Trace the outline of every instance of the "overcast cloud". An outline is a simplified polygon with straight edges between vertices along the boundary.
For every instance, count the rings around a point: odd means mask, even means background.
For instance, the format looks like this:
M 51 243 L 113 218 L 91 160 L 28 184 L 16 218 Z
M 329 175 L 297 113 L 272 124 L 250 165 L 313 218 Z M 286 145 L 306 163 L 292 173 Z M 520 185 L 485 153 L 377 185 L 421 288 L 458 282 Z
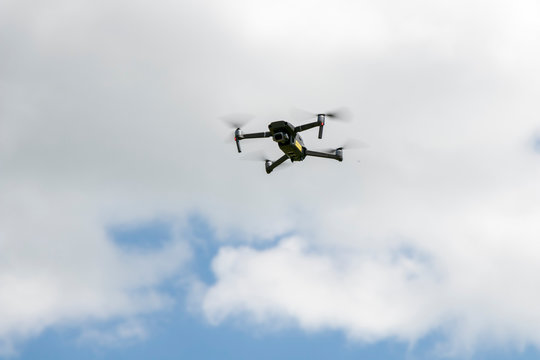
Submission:
M 540 157 L 536 146 L 540 120 L 540 41 L 539 4 L 535 1 L 285 1 L 134 2 L 116 1 L 0 1 L 0 326 L 5 352 L 50 326 L 113 319 L 125 320 L 121 333 L 142 337 L 146 330 L 135 320 L 139 315 L 165 309 L 175 300 L 158 289 L 168 279 L 193 278 L 182 268 L 191 255 L 189 243 L 177 236 L 163 248 L 133 253 L 118 247 L 106 230 L 111 226 L 166 218 L 180 226 L 192 212 L 206 217 L 224 243 L 214 261 L 215 284 L 198 284 L 195 304 L 207 320 L 215 324 L 239 317 L 258 327 L 297 326 L 308 331 L 339 329 L 352 339 L 369 342 L 392 337 L 413 342 L 439 330 L 446 336 L 444 351 L 469 351 L 481 346 L 540 346 L 540 244 Z M 316 131 L 305 133 L 306 145 L 315 149 L 337 146 L 352 136 L 370 144 L 367 149 L 345 153 L 344 163 L 313 159 L 265 175 L 263 163 L 239 161 L 233 142 L 222 142 L 230 132 L 218 117 L 243 111 L 258 116 L 244 130 L 262 131 L 272 119 L 290 119 L 291 106 L 323 112 L 344 105 L 354 113 L 354 123 L 327 123 L 324 140 L 316 140 Z M 263 149 L 273 158 L 281 156 L 271 142 L 245 140 L 245 152 Z M 282 234 L 295 234 L 270 242 Z

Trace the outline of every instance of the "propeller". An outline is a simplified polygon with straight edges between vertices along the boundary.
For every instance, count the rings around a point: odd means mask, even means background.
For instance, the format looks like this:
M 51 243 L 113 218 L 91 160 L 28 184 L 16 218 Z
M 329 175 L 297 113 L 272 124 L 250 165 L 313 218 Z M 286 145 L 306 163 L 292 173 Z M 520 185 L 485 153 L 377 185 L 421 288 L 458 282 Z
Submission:
M 269 159 L 269 157 L 262 151 L 255 151 L 257 152 L 253 152 L 245 154 L 246 155 L 242 157 L 242 160 L 247 161 L 268 162 L 268 161 L 272 162 L 276 161 L 274 160 Z M 286 161 L 280 165 L 280 169 L 286 168 L 292 164 L 290 161 Z
M 270 160 L 269 158 L 264 152 L 260 151 L 255 151 L 257 152 L 251 152 L 244 155 L 241 159 L 241 160 L 248 161 L 266 161 Z
M 254 116 L 249 114 L 230 114 L 232 115 L 223 116 L 222 115 L 221 120 L 225 122 L 228 126 L 234 129 L 241 128 L 254 118 Z
M 235 141 L 237 148 L 238 152 L 241 152 L 241 149 L 238 136 L 241 132 L 240 128 L 247 124 L 251 120 L 255 117 L 249 114 L 239 114 L 231 114 L 226 116 L 222 116 L 220 120 L 224 121 L 227 125 L 235 130 L 232 137 L 225 139 L 225 142 L 229 142 L 231 138 Z
M 333 120 L 344 121 L 350 121 L 352 118 L 352 113 L 347 107 L 343 107 L 330 112 L 322 113 L 313 113 L 302 109 L 296 108 L 291 109 L 292 116 L 301 120 L 305 120 L 313 118 L 320 114 L 324 114 L 326 118 L 329 118 Z
M 331 118 L 335 120 L 344 121 L 349 121 L 352 119 L 352 115 L 351 111 L 347 108 L 344 107 L 339 109 L 326 113 L 326 118 Z
M 356 139 L 350 139 L 346 141 L 345 141 L 342 145 L 335 148 L 327 148 L 322 151 L 329 152 L 333 152 L 337 149 L 344 149 L 342 150 L 349 149 L 347 150 L 356 149 L 367 148 L 368 144 L 360 140 Z

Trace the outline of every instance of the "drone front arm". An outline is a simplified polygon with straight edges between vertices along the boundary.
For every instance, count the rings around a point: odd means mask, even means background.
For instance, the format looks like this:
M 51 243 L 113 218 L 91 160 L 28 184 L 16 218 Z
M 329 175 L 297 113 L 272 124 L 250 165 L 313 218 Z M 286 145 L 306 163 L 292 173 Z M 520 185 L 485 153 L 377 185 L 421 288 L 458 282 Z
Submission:
M 270 132 L 260 132 L 258 133 L 254 133 L 242 134 L 241 139 L 254 138 L 264 138 L 272 136 Z
M 319 131 L 318 138 L 321 139 L 323 134 L 323 128 L 325 121 L 325 114 L 318 114 L 317 117 L 317 121 L 315 122 L 310 123 L 298 126 L 295 129 L 296 132 L 299 132 L 307 130 L 318 126 L 319 127 Z
M 304 131 L 321 125 L 318 120 L 315 122 L 314 122 L 302 125 L 295 127 L 295 131 L 298 132 Z
M 238 127 L 235 132 L 235 138 L 234 138 L 236 143 L 238 152 L 241 152 L 240 141 L 240 140 L 244 139 L 257 138 L 263 138 L 270 137 L 272 133 L 268 132 L 250 133 L 246 134 L 242 133 L 242 132 Z

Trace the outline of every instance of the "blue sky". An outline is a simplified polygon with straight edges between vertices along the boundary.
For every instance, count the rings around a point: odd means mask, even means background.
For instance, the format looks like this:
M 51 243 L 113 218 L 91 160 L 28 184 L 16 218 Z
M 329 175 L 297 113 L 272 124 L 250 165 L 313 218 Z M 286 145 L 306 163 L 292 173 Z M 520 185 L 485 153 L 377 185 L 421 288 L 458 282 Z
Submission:
M 185 288 L 179 287 L 173 280 L 162 285 L 178 300 L 172 308 L 162 312 L 142 317 L 148 332 L 144 339 L 119 340 L 109 344 L 101 344 L 81 339 L 81 330 L 74 326 L 60 326 L 47 330 L 36 338 L 26 342 L 16 357 L 20 359 L 144 359 L 153 358 L 166 359 L 193 358 L 212 359 L 216 358 L 229 359 L 274 359 L 278 358 L 289 359 L 305 358 L 316 359 L 429 359 L 435 357 L 437 344 L 445 340 L 443 336 L 435 333 L 424 338 L 413 345 L 394 339 L 390 339 L 373 343 L 359 343 L 346 338 L 341 331 L 318 331 L 306 333 L 292 326 L 273 331 L 234 320 L 215 326 L 210 324 L 198 314 L 189 310 L 185 300 L 187 293 Z M 216 281 L 209 269 L 211 260 L 219 248 L 219 241 L 213 237 L 213 232 L 202 216 L 192 215 L 186 232 L 197 244 L 191 266 L 196 274 L 207 283 Z M 148 249 L 170 241 L 171 225 L 164 221 L 153 221 L 139 227 L 125 226 L 111 230 L 115 240 L 123 246 Z M 516 359 L 523 360 L 538 358 L 539 352 L 533 348 L 522 350 L 503 348 L 495 349 L 478 349 L 475 353 L 453 357 L 459 359 Z M 101 331 L 106 332 L 118 324 L 114 321 L 92 324 Z
M 535 0 L 488 2 L 484 0 L 431 1 L 265 0 L 195 1 L 61 0 L 50 3 L 28 0 L 0 1 L 0 188 L 0 358 L 41 358 L 278 358 L 525 359 L 538 357 L 540 325 L 540 244 L 540 169 L 538 162 L 540 59 L 538 4 Z M 226 119 L 252 119 L 243 126 L 244 132 L 263 132 L 272 120 L 286 120 L 296 125 L 309 121 L 297 109 L 327 113 L 345 106 L 352 116 L 349 122 L 327 120 L 322 140 L 314 128 L 301 134 L 307 149 L 336 148 L 352 140 L 368 144 L 360 149 L 344 149 L 344 162 L 312 157 L 266 174 L 263 162 L 245 161 L 263 154 L 275 160 L 282 154 L 270 139 L 243 140 L 243 153 L 237 153 Z

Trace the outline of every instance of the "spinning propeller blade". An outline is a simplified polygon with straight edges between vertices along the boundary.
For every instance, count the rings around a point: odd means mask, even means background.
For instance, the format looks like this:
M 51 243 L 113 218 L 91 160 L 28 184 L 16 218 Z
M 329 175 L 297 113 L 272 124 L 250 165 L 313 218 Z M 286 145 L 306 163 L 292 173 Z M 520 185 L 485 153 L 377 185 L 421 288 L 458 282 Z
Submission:
M 258 152 L 251 152 L 244 155 L 241 159 L 241 160 L 248 161 L 265 161 L 269 160 L 269 158 L 265 153 L 261 151 L 256 151 Z
M 241 133 L 240 128 L 247 124 L 251 120 L 255 117 L 249 114 L 248 114 L 233 114 L 229 115 L 220 117 L 227 125 L 235 130 L 232 137 L 236 144 L 237 150 L 240 154 L 241 150 L 239 140 L 241 139 L 236 135 Z
M 243 156 L 241 160 L 248 161 L 266 162 L 270 162 L 270 164 L 275 161 L 270 159 L 265 152 L 261 151 L 258 151 L 254 152 L 248 153 Z M 280 165 L 280 169 L 286 168 L 292 164 L 290 161 L 286 161 Z
M 352 119 L 352 115 L 351 111 L 347 108 L 343 108 L 345 107 L 329 112 L 325 114 L 327 118 L 330 118 L 335 120 L 344 121 L 349 121 Z
M 343 121 L 350 121 L 352 118 L 352 112 L 347 108 L 343 107 L 330 112 L 322 113 L 315 113 L 307 111 L 302 109 L 296 108 L 291 109 L 291 113 L 294 118 L 298 118 L 300 120 L 305 120 L 313 118 L 320 114 L 324 114 L 326 118 L 334 120 Z
M 333 152 L 337 149 L 349 149 L 347 150 L 355 149 L 359 149 L 368 147 L 368 145 L 364 142 L 357 139 L 349 139 L 342 145 L 335 148 L 329 148 L 323 149 L 323 151 L 328 152 Z
M 221 117 L 221 121 L 222 120 L 230 127 L 234 129 L 240 128 L 247 124 L 248 122 L 254 118 L 254 116 L 249 114 L 233 114 Z

